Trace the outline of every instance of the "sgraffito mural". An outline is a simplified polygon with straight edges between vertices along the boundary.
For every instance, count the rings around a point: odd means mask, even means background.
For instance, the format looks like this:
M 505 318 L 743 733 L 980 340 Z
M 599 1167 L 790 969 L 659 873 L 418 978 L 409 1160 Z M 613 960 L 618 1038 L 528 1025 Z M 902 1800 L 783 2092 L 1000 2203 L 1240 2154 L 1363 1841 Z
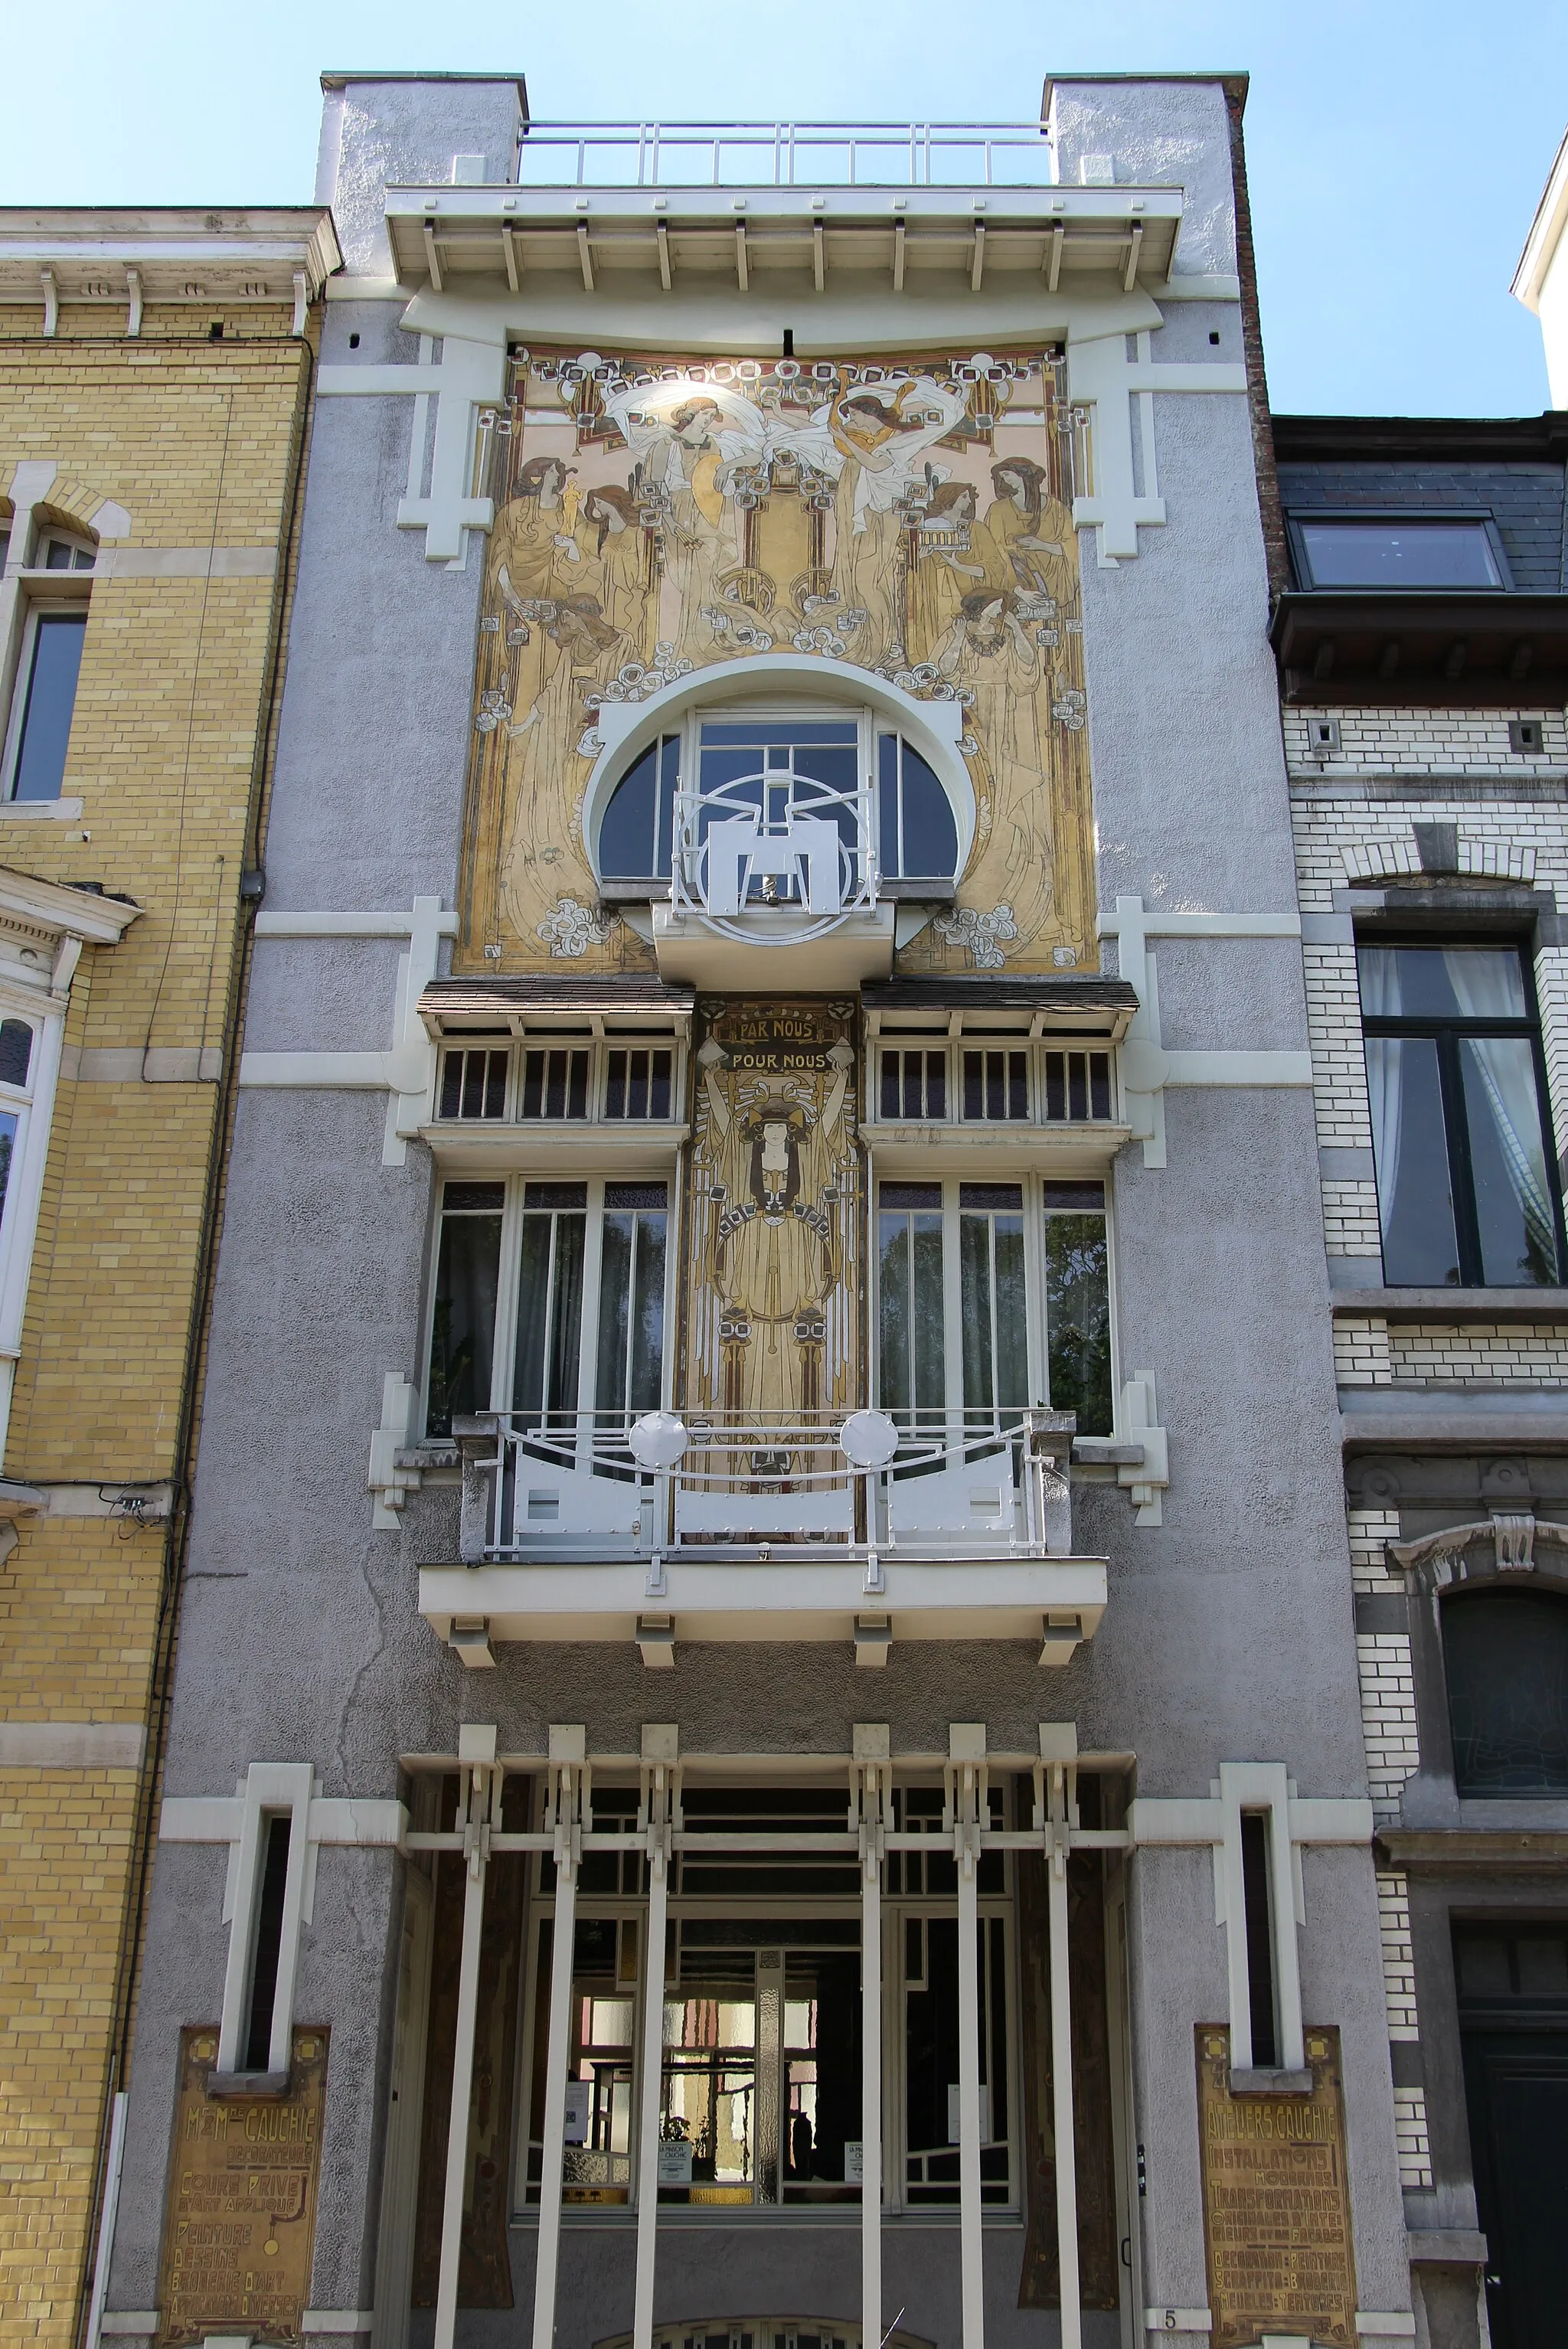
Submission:
M 512 355 L 507 404 L 482 420 L 480 476 L 497 503 L 487 553 L 476 685 L 460 968 L 651 968 L 652 950 L 599 898 L 581 825 L 604 705 L 641 701 L 694 670 L 728 663 L 742 695 L 747 660 L 778 649 L 873 671 L 921 700 L 958 701 L 975 808 L 975 838 L 954 907 L 929 923 L 898 957 L 904 972 L 1095 968 L 1090 804 L 1073 486 L 1084 457 L 1058 353 L 731 361 L 537 349 Z
M 860 1292 L 861 1174 L 856 1102 L 855 1005 L 808 998 L 788 1002 L 703 1002 L 696 1050 L 694 1125 L 689 1174 L 690 1242 L 686 1261 L 685 1404 L 689 1412 L 790 1421 L 855 1408 L 860 1400 L 860 1347 L 855 1302 Z

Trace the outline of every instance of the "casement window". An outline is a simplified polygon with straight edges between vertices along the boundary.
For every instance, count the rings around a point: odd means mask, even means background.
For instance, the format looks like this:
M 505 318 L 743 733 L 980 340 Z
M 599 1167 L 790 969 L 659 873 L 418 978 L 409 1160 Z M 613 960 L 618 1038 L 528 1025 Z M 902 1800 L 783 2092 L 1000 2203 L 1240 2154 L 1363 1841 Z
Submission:
M 1526 1286 L 1555 1283 L 1562 1276 L 1563 1236 L 1545 1116 L 1546 1089 L 1538 1021 L 1526 960 L 1512 945 L 1363 942 L 1357 958 L 1385 1279 L 1391 1286 Z
M 1404 512 L 1377 513 L 1297 512 L 1286 520 L 1297 583 L 1303 589 L 1397 592 L 1501 592 L 1512 585 L 1506 559 L 1494 523 L 1489 514 Z
M 1109 1123 L 1115 1115 L 1111 1054 L 1108 1048 L 1085 1042 L 1044 1043 L 1002 1038 L 943 1042 L 911 1036 L 907 1040 L 884 1040 L 876 1049 L 868 1118 L 870 1123 Z
M 876 1245 L 878 1299 L 877 1399 L 881 1408 L 923 1429 L 1006 1427 L 1031 1403 L 1078 1411 L 1079 1433 L 1110 1433 L 1113 1397 L 1109 1261 L 1103 1185 L 1098 1183 L 974 1182 L 947 1178 L 933 1182 L 882 1181 L 878 1190 Z
M 91 543 L 46 528 L 38 536 L 21 577 L 24 583 L 4 751 L 4 798 L 30 803 L 60 798 L 87 625 L 86 583 L 67 592 L 51 586 L 51 579 L 93 570 L 97 553 Z
M 1454 1593 L 1442 1601 L 1440 1619 L 1457 1789 L 1461 1797 L 1562 1797 L 1568 1793 L 1568 1596 L 1550 1591 L 1485 1588 Z
M 658 2201 L 663 2208 L 755 2212 L 860 2204 L 862 2109 L 860 1872 L 856 1856 L 764 1850 L 676 1856 L 672 1863 L 660 2084 Z M 956 1872 L 941 1785 L 895 1788 L 892 1812 L 898 1832 L 930 1834 L 933 1850 L 890 1856 L 883 1907 L 884 2197 L 889 2207 L 955 2209 L 959 2197 Z M 569 2205 L 634 2202 L 645 1886 L 640 1853 L 587 1854 L 581 1864 L 573 1946 L 563 2198 Z M 989 1852 L 981 1858 L 978 1892 L 982 2199 L 986 2209 L 1016 2207 L 1020 2198 L 1020 2103 L 1013 1856 Z M 683 1825 L 697 1834 L 781 1837 L 842 1830 L 843 1792 L 818 1783 L 684 1788 Z M 537 2204 L 542 2163 L 554 1868 L 540 1855 L 523 2023 L 525 2095 L 520 2199 Z M 595 1785 L 591 1795 L 593 1829 L 631 1835 L 636 1825 L 636 1790 Z M 1008 1789 L 989 1790 L 990 1826 L 1008 1825 Z
M 443 1123 L 613 1122 L 619 1124 L 665 1123 L 679 1114 L 680 1059 L 675 1038 L 667 1033 L 647 1037 L 611 1033 L 603 1040 L 566 1035 L 558 1040 L 492 1041 L 480 1040 L 449 1043 L 443 1050 L 437 1095 L 437 1117 Z
M 45 802 L 60 797 L 86 631 L 87 613 L 81 605 L 57 608 L 37 600 L 30 604 L 24 626 L 7 748 L 7 798 L 16 802 Z
M 453 1417 L 490 1409 L 523 1413 L 553 1429 L 592 1425 L 592 1414 L 638 1415 L 662 1402 L 668 1260 L 668 1185 L 663 1181 L 541 1180 L 513 1176 L 502 1181 L 448 1181 L 443 1184 L 428 1361 L 427 1423 L 431 1433 L 449 1433 Z

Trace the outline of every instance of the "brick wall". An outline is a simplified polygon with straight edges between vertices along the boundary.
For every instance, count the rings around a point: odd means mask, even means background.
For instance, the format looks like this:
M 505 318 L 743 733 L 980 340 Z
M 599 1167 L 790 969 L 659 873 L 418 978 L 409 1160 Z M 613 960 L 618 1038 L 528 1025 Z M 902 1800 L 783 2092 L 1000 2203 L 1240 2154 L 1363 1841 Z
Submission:
M 49 506 L 78 526 L 106 499 L 129 510 L 132 556 L 166 550 L 241 550 L 242 576 L 97 574 L 92 590 L 63 792 L 84 802 L 80 824 L 0 816 L 0 860 L 45 879 L 124 892 L 144 909 L 119 947 L 86 949 L 72 991 L 5 1460 L 5 1476 L 52 1492 L 49 1513 L 20 1520 L 17 1545 L 0 1570 L 7 1633 L 0 1657 L 0 1720 L 137 1725 L 146 1721 L 165 1565 L 165 1535 L 97 1514 L 98 1487 L 174 1478 L 222 1091 L 217 1083 L 103 1081 L 82 1053 L 225 1047 L 234 1018 L 242 870 L 252 861 L 280 597 L 277 557 L 292 500 L 310 351 L 289 336 L 290 310 L 248 310 L 217 344 L 191 339 L 190 313 L 149 311 L 138 343 L 105 332 L 105 311 L 66 306 L 56 339 L 39 336 L 37 311 L 0 311 L 0 490 L 21 458 L 57 464 Z M 0 2268 L 6 2341 L 70 2345 L 89 2251 L 109 2051 L 124 2013 L 121 1943 L 139 1790 L 138 1772 L 0 1767 Z

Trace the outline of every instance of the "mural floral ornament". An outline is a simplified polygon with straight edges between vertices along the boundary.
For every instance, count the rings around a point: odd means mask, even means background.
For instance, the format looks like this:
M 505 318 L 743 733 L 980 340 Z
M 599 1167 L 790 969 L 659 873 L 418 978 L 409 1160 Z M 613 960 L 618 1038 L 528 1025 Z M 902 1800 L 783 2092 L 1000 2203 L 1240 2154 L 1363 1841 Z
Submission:
M 972 907 L 960 907 L 954 915 L 938 916 L 934 926 L 941 936 L 950 943 L 962 948 L 975 968 L 985 969 L 1002 968 L 1006 962 L 1005 945 L 1017 938 L 1018 933 L 1011 907 L 1002 904 L 984 914 Z
M 569 896 L 562 896 L 555 910 L 537 926 L 537 936 L 547 945 L 551 957 L 581 959 L 593 947 L 605 946 L 618 924 L 615 916 L 603 915 Z
M 1066 399 L 1063 355 L 1040 349 L 771 361 L 536 349 L 511 356 L 503 430 L 486 437 L 497 517 L 487 552 L 475 688 L 461 932 L 454 968 L 531 968 L 565 957 L 602 969 L 653 967 L 639 930 L 599 908 L 592 842 L 582 837 L 588 780 L 613 733 L 601 715 L 716 667 L 732 671 L 739 700 L 749 661 L 781 651 L 891 681 L 916 700 L 957 703 L 977 819 L 953 912 L 923 926 L 899 951 L 901 971 L 1093 967 L 1092 832 L 1076 533 L 1070 517 L 1082 440 Z

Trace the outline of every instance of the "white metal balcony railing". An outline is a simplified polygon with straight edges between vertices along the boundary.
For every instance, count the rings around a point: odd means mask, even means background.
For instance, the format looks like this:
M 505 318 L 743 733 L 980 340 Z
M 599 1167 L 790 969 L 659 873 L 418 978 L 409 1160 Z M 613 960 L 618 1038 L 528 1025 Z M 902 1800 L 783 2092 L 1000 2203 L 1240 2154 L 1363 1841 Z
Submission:
M 778 1560 L 964 1557 L 1035 1559 L 1072 1555 L 1068 1466 L 1074 1414 L 1026 1409 L 1000 1412 L 769 1415 L 694 1413 L 689 1424 L 666 1413 L 485 1413 L 464 1426 L 463 1556 L 469 1563 L 679 1558 Z M 495 1451 L 486 1457 L 480 1447 L 493 1433 Z
M 528 125 L 521 141 L 518 180 L 523 186 L 948 186 L 1055 184 L 1054 150 L 1042 123 L 760 123 L 541 121 Z

